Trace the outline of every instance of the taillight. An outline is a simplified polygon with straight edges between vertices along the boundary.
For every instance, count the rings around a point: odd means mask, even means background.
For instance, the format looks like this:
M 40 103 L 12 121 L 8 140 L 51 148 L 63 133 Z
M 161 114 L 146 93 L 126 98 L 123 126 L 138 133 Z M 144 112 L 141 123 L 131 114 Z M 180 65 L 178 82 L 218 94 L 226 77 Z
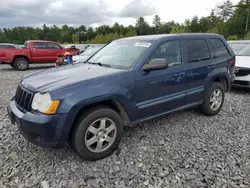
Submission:
M 236 60 L 235 56 L 234 59 L 232 61 L 232 68 L 235 68 Z
M 236 62 L 236 58 L 234 57 L 232 61 L 231 68 L 231 72 L 234 73 L 235 69 Z

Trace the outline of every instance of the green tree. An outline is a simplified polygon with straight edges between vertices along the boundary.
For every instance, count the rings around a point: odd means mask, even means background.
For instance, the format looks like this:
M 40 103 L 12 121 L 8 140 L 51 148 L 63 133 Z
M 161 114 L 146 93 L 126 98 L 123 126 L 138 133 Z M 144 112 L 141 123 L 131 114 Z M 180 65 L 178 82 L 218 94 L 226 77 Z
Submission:
M 219 15 L 221 19 L 225 22 L 226 21 L 232 16 L 234 12 L 233 7 L 233 3 L 229 0 L 228 0 L 222 5 L 218 6 L 218 7 L 220 10 Z
M 149 25 L 143 17 L 139 17 L 136 22 L 136 31 L 138 35 L 146 35 L 151 33 L 150 31 L 150 27 Z
M 159 34 L 161 31 L 161 25 L 162 27 L 161 18 L 157 15 L 156 14 L 153 20 L 154 33 L 157 34 Z

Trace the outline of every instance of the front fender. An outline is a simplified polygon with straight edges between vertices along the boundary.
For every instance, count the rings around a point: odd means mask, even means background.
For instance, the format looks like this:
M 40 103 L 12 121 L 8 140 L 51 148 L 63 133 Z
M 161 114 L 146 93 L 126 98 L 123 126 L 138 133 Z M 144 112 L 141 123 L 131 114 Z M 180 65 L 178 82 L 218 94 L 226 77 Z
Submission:
M 57 113 L 68 114 L 66 120 L 67 127 L 63 128 L 65 132 L 70 132 L 72 126 L 80 110 L 92 104 L 95 104 L 103 101 L 112 100 L 118 102 L 123 106 L 126 111 L 129 118 L 129 119 L 133 119 L 136 114 L 135 102 L 133 102 L 133 101 L 134 84 L 130 83 L 132 84 L 126 84 L 121 87 L 114 85 L 105 86 L 98 88 L 97 86 L 84 90 L 80 89 L 85 92 L 80 92 L 80 91 L 72 93 L 62 100 L 62 102 Z

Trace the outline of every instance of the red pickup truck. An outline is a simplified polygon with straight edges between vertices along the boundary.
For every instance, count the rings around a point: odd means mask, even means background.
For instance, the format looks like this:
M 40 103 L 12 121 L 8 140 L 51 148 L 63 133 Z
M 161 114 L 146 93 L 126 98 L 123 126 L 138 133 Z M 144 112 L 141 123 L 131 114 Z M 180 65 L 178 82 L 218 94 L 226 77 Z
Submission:
M 73 55 L 78 55 L 80 51 L 79 49 L 72 49 L 68 48 L 68 49 L 64 48 L 55 42 L 51 41 L 37 40 L 29 40 L 24 43 L 24 47 L 22 49 L 8 48 L 4 49 L 0 48 L 0 63 L 5 63 L 9 64 L 14 68 L 20 70 L 25 70 L 29 68 L 29 64 L 42 63 L 54 63 L 57 59 L 57 55 L 65 52 L 69 52 Z

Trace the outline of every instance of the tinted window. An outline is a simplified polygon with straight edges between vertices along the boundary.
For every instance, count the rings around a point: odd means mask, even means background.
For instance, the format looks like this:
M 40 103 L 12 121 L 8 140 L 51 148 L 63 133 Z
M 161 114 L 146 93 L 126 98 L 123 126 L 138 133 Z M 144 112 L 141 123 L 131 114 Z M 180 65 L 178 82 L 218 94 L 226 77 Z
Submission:
M 54 43 L 48 43 L 48 47 L 51 49 L 60 49 L 62 48 L 58 45 Z
M 0 48 L 3 49 L 15 49 L 15 47 L 11 45 L 0 45 Z
M 212 47 L 215 53 L 216 57 L 226 57 L 230 55 L 226 47 L 223 42 L 219 39 L 210 39 Z
M 182 64 L 181 63 L 181 54 L 180 41 L 176 40 L 177 41 L 171 41 L 165 42 L 159 45 L 153 53 L 150 59 L 150 60 L 156 58 L 162 58 L 167 59 L 169 67 L 176 65 Z
M 186 40 L 186 44 L 188 55 L 188 61 L 191 62 L 195 62 L 205 60 L 210 58 L 209 50 L 206 41 L 203 39 L 188 39 Z
M 48 49 L 48 44 L 44 42 L 34 42 L 34 48 L 41 49 Z

